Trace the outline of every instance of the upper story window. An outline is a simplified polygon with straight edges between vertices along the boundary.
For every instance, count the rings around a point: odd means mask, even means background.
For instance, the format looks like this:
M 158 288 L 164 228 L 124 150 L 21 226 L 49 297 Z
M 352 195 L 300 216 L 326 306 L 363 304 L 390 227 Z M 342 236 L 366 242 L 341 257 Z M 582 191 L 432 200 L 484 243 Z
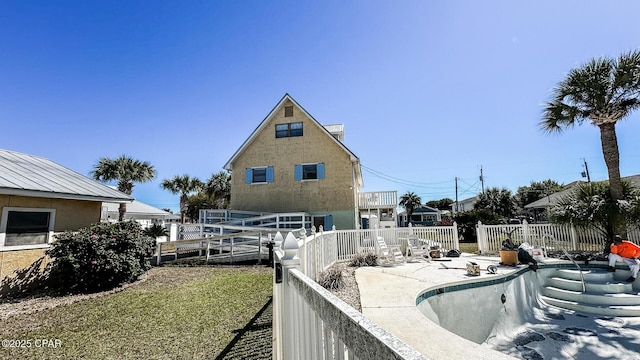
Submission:
M 255 167 L 253 168 L 247 168 L 245 175 L 245 182 L 248 184 L 265 183 L 274 182 L 274 176 L 273 167 Z
M 324 163 L 315 163 L 311 164 L 303 164 L 295 165 L 294 172 L 294 176 L 295 180 L 301 181 L 306 180 L 316 180 L 325 178 L 325 170 Z
M 299 136 L 303 136 L 303 126 L 302 122 L 295 122 L 297 123 L 275 124 L 275 132 L 276 138 L 294 137 Z
M 0 247 L 17 246 L 24 246 L 48 244 L 53 231 L 55 218 L 55 209 L 21 208 L 5 207 L 2 212 L 2 217 L 0 221 Z

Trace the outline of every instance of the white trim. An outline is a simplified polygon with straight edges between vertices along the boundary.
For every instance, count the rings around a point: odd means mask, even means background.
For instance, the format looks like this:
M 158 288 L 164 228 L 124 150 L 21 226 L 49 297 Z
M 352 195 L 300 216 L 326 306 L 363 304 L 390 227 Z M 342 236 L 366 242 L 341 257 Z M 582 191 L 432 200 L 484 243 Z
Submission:
M 34 190 L 29 190 L 5 188 L 0 188 L 0 195 L 9 195 L 31 197 L 51 198 L 58 199 L 83 200 L 88 201 L 93 201 L 117 203 L 129 203 L 135 200 L 131 197 L 127 198 L 114 198 L 90 195 L 69 194 L 53 192 L 46 192 Z
M 52 208 L 36 208 L 14 207 L 2 207 L 2 214 L 0 220 L 0 251 L 45 248 L 49 246 L 52 241 L 54 233 L 54 229 L 56 213 L 56 209 Z M 17 245 L 13 246 L 5 246 L 6 230 L 8 219 L 8 214 L 10 211 L 33 212 L 49 212 L 49 227 L 47 237 L 47 242 L 43 244 Z
M 12 246 L 6 247 L 0 247 L 0 252 L 17 251 L 24 250 L 45 249 L 49 248 L 50 247 L 50 243 L 45 244 L 25 245 Z

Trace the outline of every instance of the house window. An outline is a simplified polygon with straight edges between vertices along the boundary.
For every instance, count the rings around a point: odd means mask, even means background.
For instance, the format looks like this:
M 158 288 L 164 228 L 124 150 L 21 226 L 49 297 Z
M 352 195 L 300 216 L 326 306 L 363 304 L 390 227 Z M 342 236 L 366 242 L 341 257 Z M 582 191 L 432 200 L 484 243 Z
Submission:
M 23 208 L 18 208 L 4 207 L 2 214 L 2 218 L 0 222 L 0 246 L 17 246 L 40 245 L 47 244 L 53 231 L 53 227 L 55 218 L 55 209 Z
M 317 180 L 325 178 L 325 170 L 324 163 L 315 163 L 311 164 L 300 164 L 295 166 L 294 170 L 294 174 L 295 180 L 299 181 L 310 180 Z
M 274 176 L 273 167 L 255 167 L 253 168 L 247 168 L 245 175 L 245 183 L 252 184 L 269 183 L 274 181 Z
M 253 169 L 252 174 L 252 183 L 266 182 L 266 168 L 261 168 L 263 169 Z
M 302 179 L 305 180 L 317 179 L 318 178 L 317 173 L 317 164 L 313 164 L 315 165 L 302 165 Z
M 302 122 L 295 122 L 297 123 L 276 124 L 275 127 L 276 134 L 276 138 L 295 137 L 299 136 L 303 136 L 303 126 Z
M 285 117 L 293 117 L 293 106 L 285 106 Z

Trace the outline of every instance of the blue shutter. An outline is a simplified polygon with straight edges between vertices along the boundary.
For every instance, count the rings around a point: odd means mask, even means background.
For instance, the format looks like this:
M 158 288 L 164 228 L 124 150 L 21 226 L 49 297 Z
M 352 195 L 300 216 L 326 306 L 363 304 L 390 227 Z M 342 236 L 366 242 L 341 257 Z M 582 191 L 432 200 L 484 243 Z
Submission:
M 248 184 L 252 183 L 253 177 L 252 170 L 251 168 L 247 168 L 245 172 L 245 182 Z
M 302 165 L 295 165 L 294 172 L 294 179 L 297 181 L 301 181 L 302 179 Z
M 266 181 L 269 182 L 274 182 L 274 171 L 273 167 L 267 167 L 266 170 Z
M 325 177 L 325 168 L 324 163 L 318 163 L 317 166 L 317 178 L 320 179 L 324 179 Z

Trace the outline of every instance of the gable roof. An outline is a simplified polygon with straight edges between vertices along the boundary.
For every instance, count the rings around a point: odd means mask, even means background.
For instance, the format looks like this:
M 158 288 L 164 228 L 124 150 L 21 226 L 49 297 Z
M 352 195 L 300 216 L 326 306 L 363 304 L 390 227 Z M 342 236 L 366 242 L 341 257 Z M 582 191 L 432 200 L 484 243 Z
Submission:
M 420 208 L 414 209 L 413 214 L 424 213 L 437 213 L 441 211 L 437 209 L 429 206 L 423 205 Z
M 525 205 L 525 208 L 545 208 L 550 207 L 556 204 L 559 200 L 568 195 L 580 184 L 586 183 L 583 181 L 576 181 L 567 185 L 567 188 L 558 192 L 548 195 L 540 199 L 529 204 Z M 640 175 L 633 175 L 624 177 L 620 179 L 628 181 L 636 186 L 640 186 Z
M 267 124 L 276 113 L 279 108 L 288 100 L 290 101 L 304 114 L 328 136 L 343 150 L 348 154 L 352 162 L 359 163 L 359 158 L 340 141 L 329 131 L 322 125 L 310 114 L 303 108 L 287 93 L 286 93 L 265 118 L 232 156 L 223 167 L 226 171 L 231 171 L 233 166 L 232 165 L 238 157 L 251 143 L 266 126 Z M 358 183 L 363 187 L 362 178 L 359 166 L 356 167 Z
M 442 213 L 443 211 L 426 205 L 422 205 L 418 208 L 414 209 L 413 214 L 412 212 L 413 215 L 431 213 Z M 406 214 L 406 210 L 402 210 L 397 214 L 402 215 Z
M 531 203 L 525 205 L 524 208 L 544 208 L 549 207 L 554 205 L 562 198 L 570 194 L 575 188 L 578 184 L 585 183 L 582 181 L 577 181 L 569 185 L 566 189 L 547 195 L 542 198 Z
M 5 195 L 82 200 L 95 201 L 106 201 L 119 203 L 133 201 L 132 197 L 125 194 L 42 157 L 0 149 L 0 194 Z

